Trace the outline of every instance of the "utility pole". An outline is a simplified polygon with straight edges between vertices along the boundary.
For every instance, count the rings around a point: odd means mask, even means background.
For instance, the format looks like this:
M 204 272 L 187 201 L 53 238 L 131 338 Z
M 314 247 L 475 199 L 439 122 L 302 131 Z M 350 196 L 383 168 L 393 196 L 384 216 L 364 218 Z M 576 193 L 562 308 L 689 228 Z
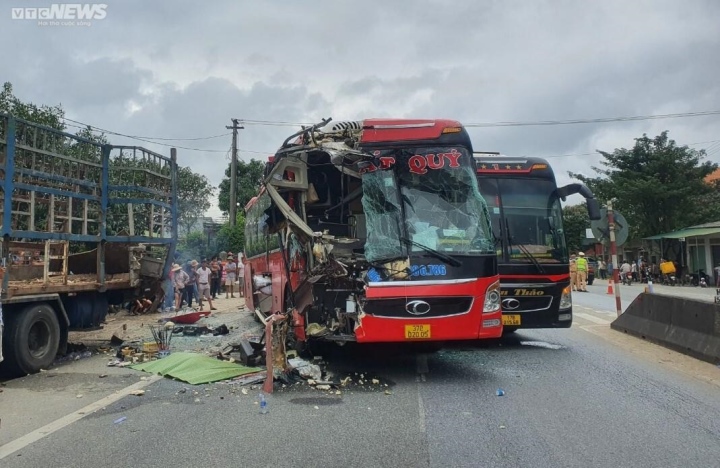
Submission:
M 237 153 L 238 148 L 237 145 L 238 129 L 244 129 L 244 127 L 238 125 L 239 119 L 231 119 L 233 126 L 226 126 L 227 129 L 233 129 L 232 140 L 231 171 L 229 211 L 230 225 L 234 227 L 236 225 L 237 211 L 237 164 L 238 160 Z
M 610 248 L 612 257 L 613 269 L 613 273 L 614 291 L 616 303 L 616 311 L 618 318 L 622 313 L 622 309 L 619 285 L 619 269 L 616 243 L 614 215 L 612 204 L 612 200 L 607 202 L 607 208 L 608 224 L 610 236 Z

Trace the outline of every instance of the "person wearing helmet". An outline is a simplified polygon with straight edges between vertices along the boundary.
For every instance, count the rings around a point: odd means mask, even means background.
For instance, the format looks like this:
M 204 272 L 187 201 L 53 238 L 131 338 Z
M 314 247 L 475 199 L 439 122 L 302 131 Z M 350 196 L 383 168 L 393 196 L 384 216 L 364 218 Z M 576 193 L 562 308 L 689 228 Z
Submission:
M 576 261 L 577 273 L 578 286 L 578 290 L 582 292 L 587 292 L 588 263 L 586 258 L 584 252 L 579 252 L 578 257 Z

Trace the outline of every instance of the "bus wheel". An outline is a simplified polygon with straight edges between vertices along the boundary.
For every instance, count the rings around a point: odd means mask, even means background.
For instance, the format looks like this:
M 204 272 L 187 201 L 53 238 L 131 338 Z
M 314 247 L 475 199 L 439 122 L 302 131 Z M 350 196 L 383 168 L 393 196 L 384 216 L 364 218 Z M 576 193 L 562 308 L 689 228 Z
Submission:
M 5 346 L 7 366 L 9 373 L 16 375 L 24 375 L 36 373 L 52 364 L 58 351 L 61 331 L 57 317 L 52 307 L 46 304 L 36 303 L 30 305 L 21 312 L 16 314 L 5 314 L 8 318 L 5 339 L 7 339 Z

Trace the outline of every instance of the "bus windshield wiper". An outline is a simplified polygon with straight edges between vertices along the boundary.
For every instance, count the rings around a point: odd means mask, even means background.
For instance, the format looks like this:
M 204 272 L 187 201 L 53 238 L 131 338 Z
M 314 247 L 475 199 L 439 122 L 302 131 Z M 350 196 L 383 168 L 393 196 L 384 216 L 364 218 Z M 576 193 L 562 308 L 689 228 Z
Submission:
M 512 249 L 513 245 L 516 245 L 521 252 L 525 257 L 531 261 L 541 274 L 545 274 L 545 270 L 533 255 L 529 252 L 525 246 L 521 244 L 514 244 L 512 235 L 510 233 L 508 224 L 506 218 L 505 222 L 508 244 L 510 251 L 510 255 L 512 255 Z
M 452 266 L 457 267 L 462 266 L 462 262 L 452 257 L 437 250 L 428 247 L 424 245 L 406 237 L 400 237 L 400 240 L 405 243 L 411 245 L 416 246 L 429 253 L 435 257 L 443 261 Z

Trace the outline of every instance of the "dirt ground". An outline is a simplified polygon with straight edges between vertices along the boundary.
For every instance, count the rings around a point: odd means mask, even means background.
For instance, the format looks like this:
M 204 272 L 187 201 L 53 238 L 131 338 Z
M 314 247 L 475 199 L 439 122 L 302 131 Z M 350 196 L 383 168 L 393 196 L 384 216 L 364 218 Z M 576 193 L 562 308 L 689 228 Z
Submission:
M 229 333 L 225 335 L 213 336 L 212 334 L 195 336 L 186 336 L 182 334 L 174 334 L 171 343 L 171 351 L 191 351 L 209 354 L 215 354 L 229 344 L 237 343 L 240 337 L 248 337 L 259 336 L 262 331 L 260 324 L 254 320 L 250 311 L 244 307 L 244 298 L 232 298 L 226 299 L 223 294 L 212 304 L 217 310 L 211 311 L 211 315 L 198 321 L 192 326 L 201 327 L 216 328 L 223 324 L 228 327 Z M 123 340 L 123 346 L 141 347 L 143 342 L 154 342 L 150 326 L 156 326 L 167 319 L 172 320 L 174 313 L 164 314 L 158 313 L 134 316 L 123 310 L 115 314 L 108 314 L 102 330 L 70 332 L 69 343 L 76 345 L 82 344 L 91 349 L 118 347 L 110 343 L 114 335 Z M 205 302 L 203 311 L 209 311 L 209 307 Z

